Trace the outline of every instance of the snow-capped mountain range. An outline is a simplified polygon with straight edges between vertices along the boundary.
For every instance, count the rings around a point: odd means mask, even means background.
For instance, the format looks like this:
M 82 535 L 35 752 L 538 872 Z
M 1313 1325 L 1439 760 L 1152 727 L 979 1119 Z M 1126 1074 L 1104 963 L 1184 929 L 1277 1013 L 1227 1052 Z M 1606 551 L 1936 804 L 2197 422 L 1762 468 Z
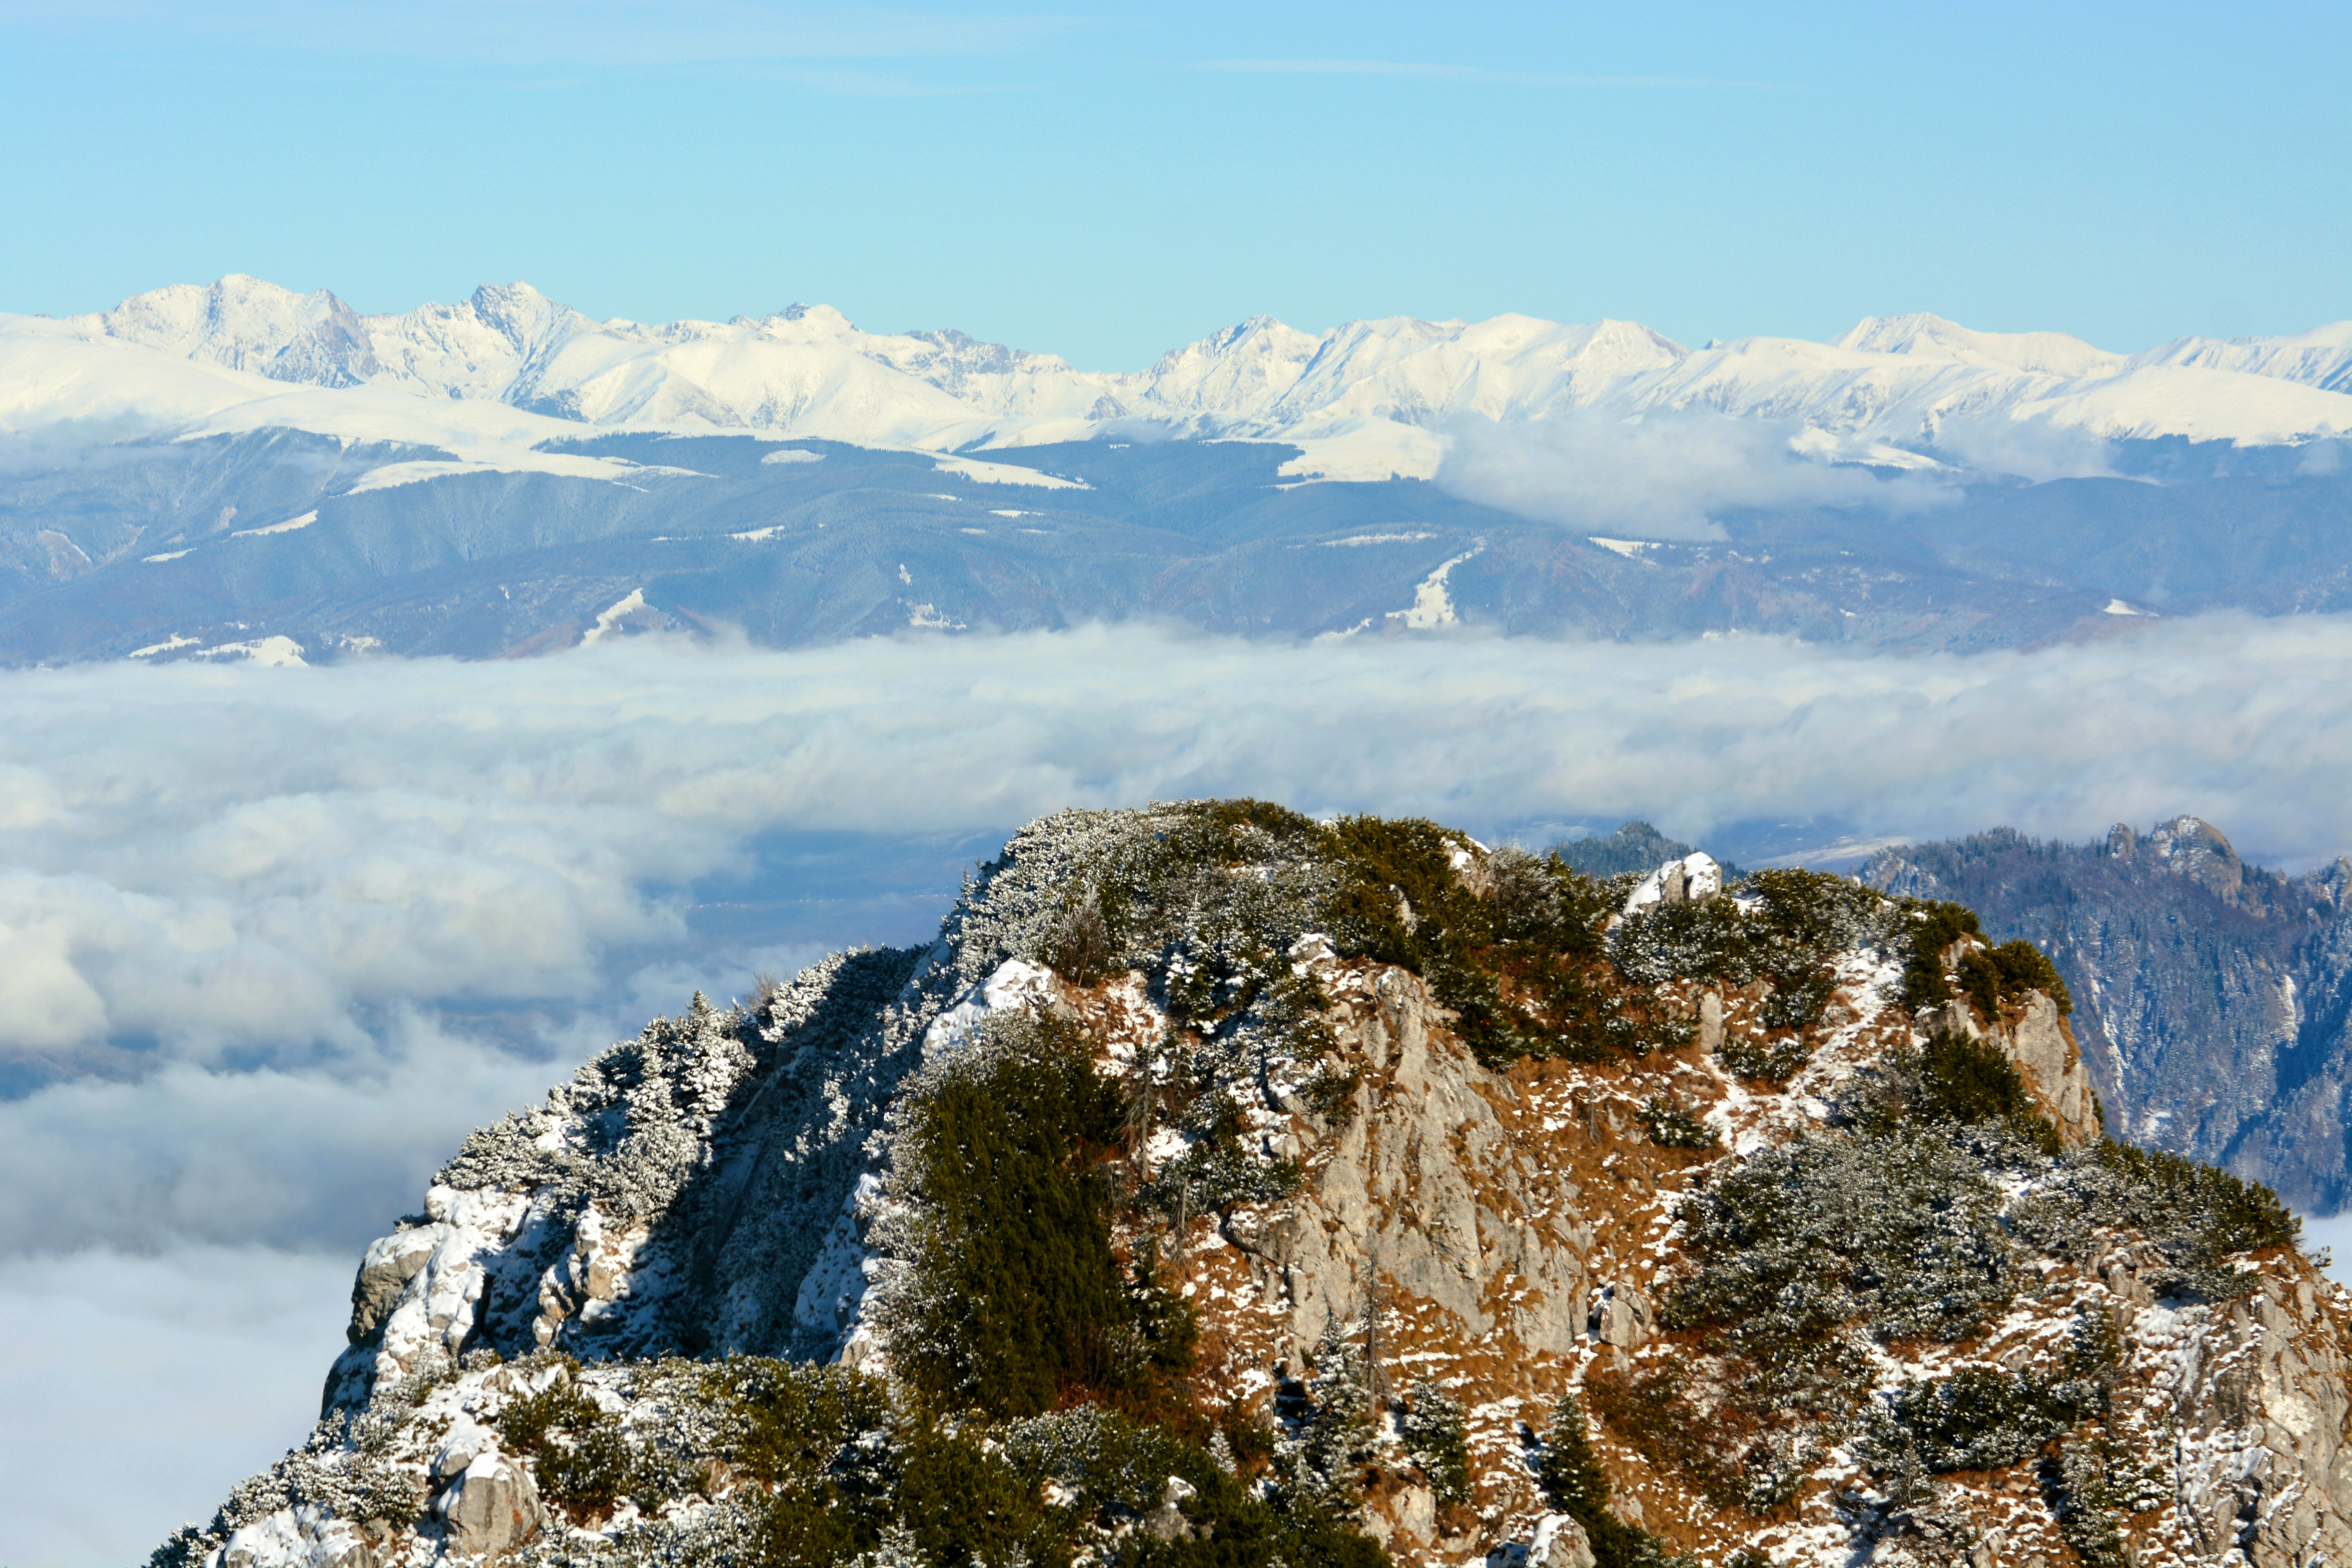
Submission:
M 2111 353 L 2062 333 L 1981 333 L 1927 314 L 1867 319 L 1829 343 L 1754 337 L 1691 350 L 1633 321 L 1564 325 L 1511 314 L 1476 322 L 1360 320 L 1317 335 L 1257 316 L 1127 374 L 1078 371 L 1061 360 L 946 332 L 866 333 L 824 305 L 721 322 L 595 321 L 520 283 L 479 289 L 465 302 L 364 317 L 328 291 L 300 294 L 254 278 L 142 293 L 107 311 L 59 320 L 0 314 L 0 435 L 77 428 L 111 437 L 234 434 L 271 427 L 443 448 L 455 467 L 604 474 L 607 460 L 533 449 L 593 431 L 746 432 L 937 451 L 1067 441 L 1149 426 L 1171 435 L 1286 440 L 1305 450 L 1288 472 L 1334 479 L 1431 478 L 1444 457 L 1448 423 L 1465 416 L 1526 423 L 1583 408 L 1631 419 L 1666 411 L 1709 413 L 1787 426 L 1794 449 L 1823 459 L 1931 468 L 1971 448 L 1956 429 L 2274 446 L 2352 434 L 2352 320 L 2273 339 L 2181 339 L 2134 355 Z

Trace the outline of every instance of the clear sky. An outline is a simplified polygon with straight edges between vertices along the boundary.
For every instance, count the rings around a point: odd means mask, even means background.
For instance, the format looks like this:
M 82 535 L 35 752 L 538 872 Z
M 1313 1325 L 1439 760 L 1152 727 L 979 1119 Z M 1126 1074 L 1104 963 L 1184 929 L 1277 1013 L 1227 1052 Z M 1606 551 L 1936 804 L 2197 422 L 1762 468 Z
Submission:
M 1118 370 L 1258 311 L 1317 330 L 1359 315 L 1633 317 L 1686 342 L 1755 333 L 1827 337 L 1865 314 L 1927 309 L 1989 330 L 2059 329 L 2126 351 L 2182 334 L 2277 333 L 2352 315 L 2352 8 L 2342 5 L 1234 5 L 892 11 L 711 1 L 407 0 L 403 4 L 0 0 L 1 310 L 69 313 L 162 284 L 245 271 L 384 311 L 520 278 L 596 316 L 719 317 L 824 300 L 871 329 L 946 326 Z

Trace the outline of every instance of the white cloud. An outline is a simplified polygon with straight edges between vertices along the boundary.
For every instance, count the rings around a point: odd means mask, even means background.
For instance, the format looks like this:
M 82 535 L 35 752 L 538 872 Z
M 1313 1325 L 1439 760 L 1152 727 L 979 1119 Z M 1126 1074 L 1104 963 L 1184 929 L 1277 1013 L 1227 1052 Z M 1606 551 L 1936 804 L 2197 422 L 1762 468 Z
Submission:
M 2352 812 L 2337 786 L 2352 753 L 2352 644 L 2341 617 L 2168 621 L 2116 640 L 1969 657 L 1848 654 L 1768 637 L 1633 647 L 1453 636 L 1349 647 L 1254 644 L 1140 627 L 767 652 L 641 640 L 526 663 L 376 662 L 317 670 L 107 667 L 0 675 L 0 760 L 13 809 L 0 815 L 0 1068 L 132 1077 L 157 1060 L 336 1073 L 373 1071 L 398 1008 L 575 1011 L 647 963 L 692 952 L 681 885 L 735 864 L 751 837 L 786 828 L 897 836 L 1004 828 L 1055 806 L 1250 791 L 1316 809 L 1419 810 L 1485 824 L 1643 811 L 1687 835 L 1759 816 L 1841 817 L 1864 835 L 1940 833 L 2007 821 L 2031 831 L 2086 834 L 2112 820 L 2193 809 L 2271 854 L 2306 858 L 2352 847 Z
M 1505 424 L 1473 416 L 1455 419 L 1445 426 L 1447 448 L 1435 482 L 1454 494 L 1538 521 L 1646 540 L 1701 541 L 1725 537 L 1710 516 L 1731 509 L 1926 504 L 1941 498 L 1936 487 L 1919 479 L 1884 480 L 1859 468 L 1832 465 L 1800 456 L 1790 445 L 1800 427 L 1764 418 L 1736 418 L 1705 410 L 1654 410 L 1634 419 L 1591 409 L 1565 408 L 1527 422 Z
M 2303 857 L 2352 847 L 2352 812 L 2336 786 L 2352 754 L 2352 643 L 2342 617 L 2167 621 L 2118 639 L 1972 657 L 1851 654 L 1768 637 L 1634 646 L 1453 637 L 1349 647 L 1254 644 L 1136 626 L 986 638 L 879 640 L 786 653 L 640 640 L 528 663 L 378 662 L 313 670 L 113 666 L 0 675 L 0 760 L 16 809 L 0 816 L 0 1064 L 128 1070 L 152 1058 L 305 1069 L 373 1056 L 376 1010 L 571 1005 L 605 984 L 620 955 L 680 952 L 689 940 L 677 886 L 730 865 L 751 836 L 785 828 L 903 835 L 1004 827 L 1055 806 L 1249 790 L 1318 809 L 1407 809 L 1494 822 L 1644 810 L 1688 833 L 1762 816 L 1843 816 L 1865 834 L 1943 832 L 2004 821 L 2035 831 L 2084 834 L 2112 820 L 2190 808 L 2272 853 Z
M 1986 416 L 1954 416 L 1942 419 L 1934 434 L 1934 447 L 1940 454 L 1980 473 L 2022 479 L 2035 484 L 2054 479 L 2115 477 L 2113 444 L 2091 431 L 2042 420 L 2023 420 L 1996 415 Z

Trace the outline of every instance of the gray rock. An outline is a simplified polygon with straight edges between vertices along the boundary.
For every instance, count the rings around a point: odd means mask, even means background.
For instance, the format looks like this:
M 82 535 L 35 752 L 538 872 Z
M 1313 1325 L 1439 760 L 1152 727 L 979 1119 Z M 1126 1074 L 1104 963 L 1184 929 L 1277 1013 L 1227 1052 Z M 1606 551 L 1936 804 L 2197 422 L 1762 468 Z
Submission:
M 2234 1302 L 2183 1311 L 2188 1342 L 2178 1355 L 2172 1390 L 2178 1430 L 2175 1468 L 2179 1517 L 2207 1561 L 2222 1562 L 2238 1551 L 2251 1568 L 2307 1568 L 2352 1561 L 2352 1365 L 2340 1333 L 2308 1278 L 2289 1284 L 2267 1275 L 2260 1291 Z
M 478 1453 L 436 1504 L 443 1519 L 448 1552 L 454 1556 L 478 1557 L 497 1555 L 535 1537 L 548 1521 L 529 1468 L 520 1460 L 491 1452 Z

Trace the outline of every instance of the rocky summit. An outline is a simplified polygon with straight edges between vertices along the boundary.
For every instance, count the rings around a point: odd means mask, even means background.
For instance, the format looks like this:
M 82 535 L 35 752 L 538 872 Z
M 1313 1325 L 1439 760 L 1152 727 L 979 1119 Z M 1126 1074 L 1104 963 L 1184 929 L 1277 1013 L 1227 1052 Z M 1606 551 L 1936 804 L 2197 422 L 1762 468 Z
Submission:
M 457 1560 L 538 1564 L 1191 1565 L 2086 1564 L 2352 1563 L 2352 1297 L 2317 1273 L 2268 1188 L 2110 1138 L 2057 969 L 2032 942 L 1992 942 L 1968 908 L 1798 870 L 1732 876 L 1702 854 L 1608 878 L 1419 821 L 1310 820 L 1261 802 L 1213 802 L 1043 818 L 972 879 L 930 947 L 844 953 L 726 1012 L 702 1001 L 602 1053 L 534 1110 L 475 1133 L 358 1270 L 349 1334 L 311 1439 L 157 1550 L 155 1568 L 376 1568 Z

